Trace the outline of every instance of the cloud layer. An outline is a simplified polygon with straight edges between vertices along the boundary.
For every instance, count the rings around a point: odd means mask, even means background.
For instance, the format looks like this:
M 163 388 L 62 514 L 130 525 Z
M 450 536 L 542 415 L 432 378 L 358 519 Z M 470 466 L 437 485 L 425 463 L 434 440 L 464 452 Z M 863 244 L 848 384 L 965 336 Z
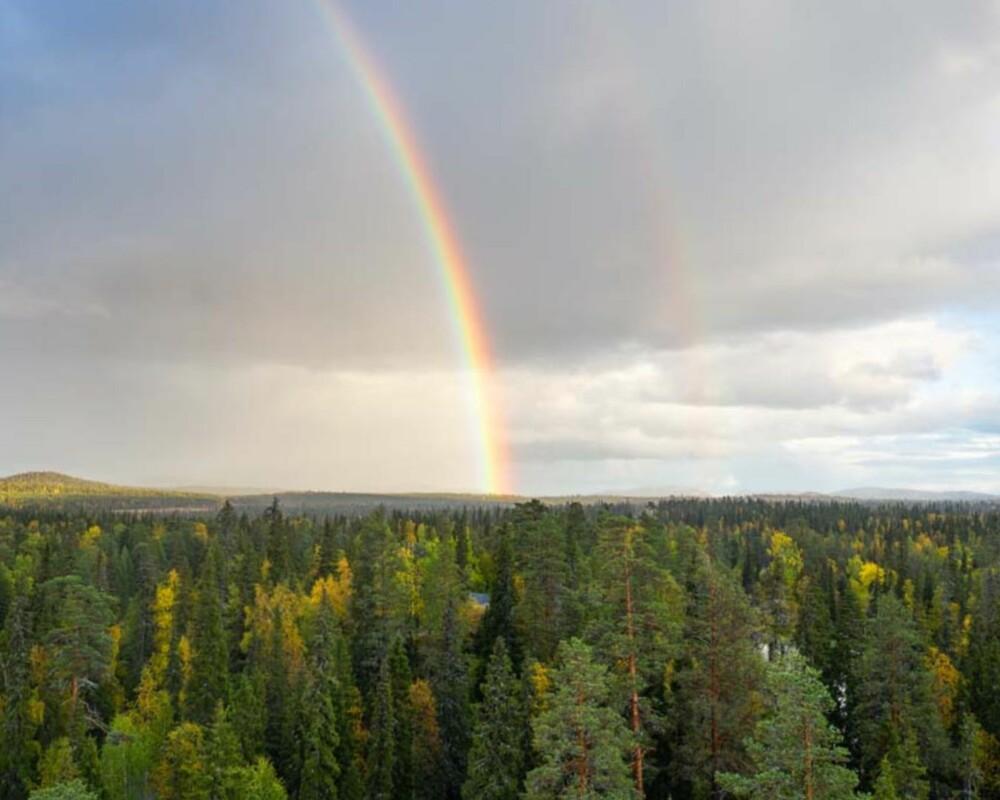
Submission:
M 527 493 L 693 484 L 720 491 L 819 488 L 888 482 L 999 490 L 1000 224 L 1000 11 L 995 3 L 941 4 L 703 3 L 547 6 L 525 1 L 492 6 L 354 4 L 347 8 L 403 98 L 464 242 L 496 351 L 518 487 Z M 0 223 L 0 413 L 13 423 L 0 432 L 0 471 L 53 466 L 115 479 L 365 488 L 474 488 L 477 456 L 445 295 L 409 198 L 360 92 L 314 6 L 255 0 L 233 7 L 180 1 L 146 9 L 111 0 L 76 13 L 61 3 L 13 0 L 0 11 L 0 189 L 13 201 Z

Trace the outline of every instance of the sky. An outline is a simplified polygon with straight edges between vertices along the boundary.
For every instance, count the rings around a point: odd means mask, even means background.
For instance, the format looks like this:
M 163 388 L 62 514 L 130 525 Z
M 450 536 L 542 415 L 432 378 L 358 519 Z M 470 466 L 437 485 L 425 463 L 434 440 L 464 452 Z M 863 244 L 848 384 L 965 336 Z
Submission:
M 340 4 L 403 106 L 464 250 L 497 366 L 490 379 L 500 401 L 514 489 L 526 495 L 691 488 L 714 493 L 829 490 L 860 486 L 1000 491 L 1000 2 L 729 0 L 722 2 L 359 1 Z M 43 468 L 129 484 L 393 491 L 478 490 L 480 448 L 454 321 L 412 197 L 318 0 L 0 1 L 0 474 Z

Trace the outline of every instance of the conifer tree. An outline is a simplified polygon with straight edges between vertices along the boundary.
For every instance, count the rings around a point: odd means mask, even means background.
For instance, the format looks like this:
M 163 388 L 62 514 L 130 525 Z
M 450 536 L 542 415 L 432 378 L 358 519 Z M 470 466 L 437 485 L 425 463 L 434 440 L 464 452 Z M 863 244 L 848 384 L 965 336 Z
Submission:
M 442 748 L 442 758 L 444 789 L 443 797 L 452 800 L 460 797 L 465 775 L 465 769 L 469 737 L 469 702 L 468 669 L 462 638 L 456 603 L 453 597 L 446 607 L 443 621 L 442 644 L 433 666 L 432 683 L 436 704 Z
M 840 733 L 828 722 L 827 715 L 834 704 L 816 672 L 796 650 L 790 650 L 768 664 L 769 713 L 757 725 L 747 747 L 752 767 L 747 775 L 724 773 L 717 776 L 720 787 L 736 796 L 760 800 L 853 800 L 858 778 L 846 765 L 849 752 L 842 746 Z
M 701 562 L 690 598 L 686 626 L 687 651 L 685 661 L 677 677 L 679 737 L 677 756 L 681 775 L 714 798 L 723 797 L 714 777 L 721 772 L 741 772 L 749 766 L 744 743 L 754 729 L 759 712 L 764 663 L 753 642 L 755 618 L 744 591 L 731 574 L 714 565 Z
M 396 745 L 393 784 L 395 797 L 399 800 L 407 800 L 413 796 L 413 716 L 409 701 L 409 690 L 411 683 L 411 674 L 409 660 L 402 638 L 397 636 L 394 640 L 389 656 L 389 665 L 395 722 L 394 737 Z
M 528 651 L 541 661 L 551 661 L 564 631 L 566 606 L 568 599 L 568 569 L 566 561 L 565 532 L 556 516 L 537 501 L 519 505 L 515 516 L 517 535 L 519 565 L 523 574 L 524 592 L 518 612 L 518 619 Z
M 211 800 L 212 778 L 206 760 L 204 729 L 197 724 L 188 722 L 178 726 L 168 736 L 152 775 L 152 784 L 158 800 Z
M 396 745 L 395 738 L 395 718 L 391 676 L 388 658 L 383 660 L 375 688 L 369 731 L 368 752 L 367 756 L 368 770 L 367 800 L 393 800 Z
M 303 749 L 301 774 L 298 794 L 299 800 L 336 800 L 340 767 L 337 761 L 337 750 L 339 743 L 339 721 L 336 713 L 335 698 L 339 691 L 336 673 L 336 649 L 334 623 L 324 608 L 318 622 L 318 630 L 313 642 L 310 660 L 310 674 L 302 705 L 301 745 Z
M 3 699 L 0 733 L 3 745 L 0 749 L 0 797 L 18 800 L 25 797 L 40 749 L 34 737 L 39 721 L 31 711 L 34 692 L 30 684 L 29 667 L 29 655 L 31 644 L 30 581 L 18 581 L 19 593 L 14 599 L 5 620 L 2 641 L 4 646 L 0 653 L 0 689 Z
M 217 543 L 211 546 L 198 583 L 190 635 L 192 655 L 190 677 L 186 684 L 186 715 L 188 719 L 204 725 L 211 721 L 218 703 L 225 700 L 228 675 L 228 648 L 222 620 L 222 602 L 218 577 L 220 556 Z
M 645 751 L 649 746 L 645 728 L 658 716 L 648 698 L 649 690 L 661 680 L 663 666 L 675 654 L 680 632 L 681 603 L 679 590 L 668 572 L 656 564 L 643 527 L 626 518 L 604 515 L 598 524 L 597 567 L 597 602 L 591 629 L 591 639 L 599 643 L 600 651 L 613 668 L 613 688 L 627 711 L 628 722 L 633 738 L 631 767 L 637 794 L 644 794 Z
M 626 758 L 633 744 L 623 718 L 609 705 L 610 693 L 606 668 L 594 662 L 591 649 L 579 639 L 572 639 L 560 645 L 558 656 L 559 665 L 552 678 L 554 688 L 545 709 L 532 723 L 534 745 L 539 755 L 540 765 L 527 774 L 526 797 L 530 800 L 595 800 L 599 798 L 616 798 L 623 800 L 636 797 L 632 778 Z
M 334 642 L 334 663 L 338 689 L 333 699 L 335 717 L 338 723 L 338 742 L 335 755 L 340 771 L 338 786 L 338 800 L 362 800 L 365 794 L 361 745 L 362 698 L 354 682 L 350 653 L 344 636 L 336 636 Z
M 67 693 L 67 729 L 78 737 L 86 726 L 81 707 L 86 698 L 109 674 L 113 644 L 109 629 L 114 618 L 109 597 L 76 575 L 50 579 L 42 588 L 55 611 L 55 621 L 43 639 L 51 652 L 51 669 L 59 686 Z
M 521 646 L 515 623 L 515 611 L 517 600 L 514 582 L 514 557 L 510 535 L 505 528 L 501 532 L 496 557 L 496 575 L 490 590 L 490 598 L 489 605 L 484 613 L 475 637 L 475 648 L 481 664 L 477 677 L 477 684 L 481 682 L 485 675 L 486 666 L 497 638 L 503 638 L 513 669 L 519 672 L 521 661 Z
M 524 727 L 527 721 L 520 684 L 515 676 L 504 639 L 497 636 L 488 666 L 482 692 L 482 701 L 478 707 L 468 760 L 468 776 L 463 787 L 463 800 L 517 800 L 524 774 L 525 763 L 524 744 Z
M 214 800 L 240 800 L 240 770 L 243 765 L 240 741 L 230 722 L 226 708 L 220 701 L 216 706 L 211 725 L 207 731 L 206 744 L 206 763 L 210 774 L 211 786 L 211 795 Z
M 907 609 L 892 592 L 878 596 L 875 614 L 868 622 L 861 654 L 855 664 L 858 697 L 856 710 L 860 740 L 861 765 L 866 774 L 874 775 L 883 757 L 895 746 L 897 755 L 892 758 L 894 768 L 899 766 L 903 751 L 898 748 L 914 735 L 918 743 L 917 747 L 930 763 L 941 757 L 946 745 L 939 715 L 931 693 L 931 678 L 925 664 L 925 651 L 912 617 Z

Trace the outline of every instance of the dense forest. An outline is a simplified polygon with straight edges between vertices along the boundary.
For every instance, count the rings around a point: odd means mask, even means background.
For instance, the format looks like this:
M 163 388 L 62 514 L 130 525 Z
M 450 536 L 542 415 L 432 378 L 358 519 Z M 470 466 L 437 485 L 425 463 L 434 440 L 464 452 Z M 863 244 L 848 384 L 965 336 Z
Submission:
M 1000 798 L 1000 513 L 985 506 L 775 502 L 735 500 L 668 500 L 642 508 L 524 503 L 513 507 L 318 518 L 286 514 L 278 502 L 252 518 L 227 506 L 203 517 L 19 509 L 0 514 L 0 796 L 8 800 L 279 798 L 362 800 L 565 798 L 917 798 Z

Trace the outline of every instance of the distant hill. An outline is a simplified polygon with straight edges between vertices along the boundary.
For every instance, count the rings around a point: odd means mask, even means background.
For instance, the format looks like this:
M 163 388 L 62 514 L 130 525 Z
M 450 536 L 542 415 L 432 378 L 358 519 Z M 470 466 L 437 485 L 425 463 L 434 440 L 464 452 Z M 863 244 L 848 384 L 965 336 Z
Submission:
M 832 493 L 837 497 L 859 500 L 881 500 L 927 502 L 993 502 L 1000 501 L 1000 495 L 967 491 L 929 491 L 900 488 L 866 487 L 851 488 Z
M 0 507 L 24 507 L 88 509 L 108 511 L 196 514 L 215 513 L 227 498 L 237 511 L 252 514 L 261 512 L 277 497 L 282 508 L 289 514 L 332 515 L 361 515 L 380 507 L 390 510 L 425 512 L 445 511 L 457 508 L 501 508 L 525 501 L 528 497 L 453 493 L 395 493 L 266 491 L 257 489 L 168 489 L 124 486 L 89 480 L 51 471 L 21 473 L 0 479 Z M 876 502 L 957 502 L 961 503 L 1000 502 L 1000 496 L 974 492 L 925 491 L 894 488 L 862 487 L 825 494 L 817 493 L 759 494 L 750 496 L 773 502 L 823 503 L 841 501 Z M 710 495 L 690 488 L 662 488 L 600 494 L 539 497 L 545 502 L 556 506 L 577 501 L 585 505 L 600 503 L 639 507 L 654 499 L 682 498 L 703 499 Z
M 153 488 L 129 487 L 88 480 L 52 471 L 26 472 L 0 478 L 0 505 L 14 506 L 94 507 L 127 510 L 160 510 L 167 508 L 202 510 L 218 507 L 218 499 L 210 495 L 166 490 Z

